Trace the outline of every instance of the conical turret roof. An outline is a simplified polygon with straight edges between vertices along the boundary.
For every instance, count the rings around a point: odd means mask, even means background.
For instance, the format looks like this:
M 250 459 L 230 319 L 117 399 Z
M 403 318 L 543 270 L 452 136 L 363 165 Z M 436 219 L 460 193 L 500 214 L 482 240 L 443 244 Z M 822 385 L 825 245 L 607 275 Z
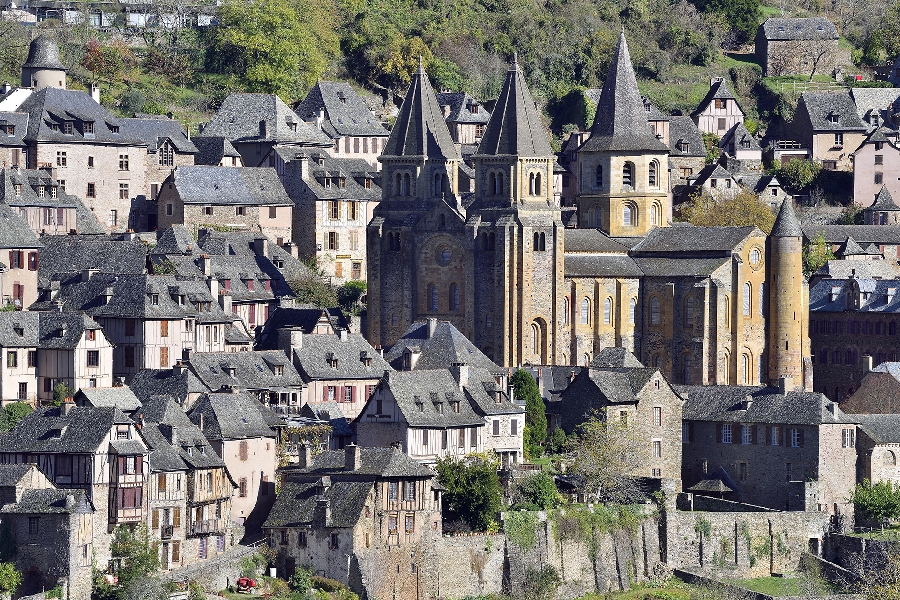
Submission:
M 900 207 L 895 203 L 886 185 L 883 185 L 876 197 L 874 203 L 868 208 L 871 210 L 894 211 L 900 211 Z
M 397 119 L 382 154 L 388 156 L 424 156 L 430 158 L 445 158 L 460 159 L 460 154 L 452 139 L 436 100 L 435 93 L 425 72 L 420 57 L 420 64 L 413 78 Z
M 776 237 L 803 237 L 803 232 L 793 208 L 793 204 L 791 199 L 785 199 L 782 204 L 772 230 L 769 236 Z
M 58 46 L 55 40 L 50 36 L 46 34 L 42 34 L 33 39 L 30 45 L 27 60 L 23 65 L 23 68 L 53 69 L 66 71 L 67 69 L 62 63 Z
M 477 152 L 480 155 L 511 155 L 533 157 L 548 157 L 554 154 L 550 145 L 537 108 L 528 88 L 515 56 L 509 69 L 501 92 L 492 114 Z
M 853 238 L 854 237 L 848 235 L 845 241 L 839 249 L 836 254 L 843 257 L 850 256 L 866 255 L 867 251 L 862 248 Z
M 654 135 L 648 123 L 646 108 L 640 95 L 627 44 L 623 30 L 618 41 L 601 94 L 591 131 L 591 136 L 581 148 L 590 151 L 650 151 L 668 153 L 668 147 Z

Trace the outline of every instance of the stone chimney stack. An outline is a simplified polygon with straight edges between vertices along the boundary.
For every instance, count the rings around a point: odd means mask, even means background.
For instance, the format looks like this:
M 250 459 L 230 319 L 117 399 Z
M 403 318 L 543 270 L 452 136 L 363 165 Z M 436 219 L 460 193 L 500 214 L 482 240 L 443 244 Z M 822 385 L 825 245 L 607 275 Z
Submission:
M 428 318 L 427 323 L 427 339 L 430 339 L 434 334 L 436 330 L 437 324 L 437 318 Z
M 326 527 L 330 527 L 332 522 L 331 515 L 331 509 L 329 500 L 323 498 L 316 501 L 314 522 L 322 525 Z
M 95 84 L 90 84 L 90 95 L 93 100 L 99 105 L 101 101 L 100 93 L 100 89 L 99 85 Z
M 469 365 L 462 363 L 455 363 L 451 365 L 450 369 L 459 386 L 461 391 L 469 385 Z
M 182 362 L 188 362 L 191 360 L 192 350 L 191 348 L 187 347 L 182 349 Z
M 264 237 L 253 239 L 253 247 L 254 253 L 258 256 L 263 257 L 267 257 L 268 253 L 268 239 Z
M 211 273 L 211 263 L 210 258 L 208 254 L 201 254 L 199 258 L 199 265 L 200 269 L 204 276 L 210 277 Z
M 873 366 L 873 359 L 871 355 L 863 355 L 862 360 L 863 358 L 863 369 L 864 373 L 872 372 Z
M 779 380 L 779 391 L 781 395 L 786 395 L 793 391 L 794 387 L 794 382 L 792 377 L 780 377 Z
M 360 448 L 356 444 L 350 443 L 345 448 L 345 470 L 355 472 L 361 468 L 361 453 Z
M 312 457 L 311 450 L 309 446 L 304 444 L 300 447 L 299 452 L 298 465 L 302 468 L 309 468 L 312 464 Z
M 72 397 L 66 397 L 63 401 L 60 406 L 60 416 L 68 416 L 72 410 L 76 406 Z
M 296 327 L 284 328 L 278 329 L 278 346 L 290 359 L 294 349 L 300 349 L 303 345 L 303 332 L 302 328 Z

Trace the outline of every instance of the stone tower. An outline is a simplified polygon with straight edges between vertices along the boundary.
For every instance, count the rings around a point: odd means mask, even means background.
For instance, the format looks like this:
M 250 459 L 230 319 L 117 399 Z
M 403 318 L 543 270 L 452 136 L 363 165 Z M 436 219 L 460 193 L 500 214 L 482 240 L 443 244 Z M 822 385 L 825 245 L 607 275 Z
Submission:
M 30 44 L 28 57 L 21 69 L 21 87 L 32 88 L 35 92 L 48 87 L 53 87 L 66 90 L 66 74 L 67 68 L 62 64 L 58 47 L 56 41 L 47 34 L 42 34 L 33 39 Z
M 382 200 L 376 208 L 367 229 L 369 339 L 373 344 L 392 345 L 413 321 L 427 316 L 450 320 L 459 328 L 463 328 L 467 298 L 465 292 L 465 217 L 457 195 L 460 154 L 453 142 L 431 85 L 420 62 L 382 155 Z
M 469 277 L 474 296 L 465 331 L 483 351 L 500 365 L 513 366 L 529 362 L 539 364 L 555 363 L 559 352 L 557 334 L 564 282 L 563 228 L 560 211 L 553 194 L 553 168 L 555 157 L 540 119 L 540 113 L 529 91 L 523 74 L 514 58 L 474 159 L 476 173 L 475 200 L 468 210 L 467 236 L 473 243 Z
M 788 199 L 783 202 L 768 240 L 768 283 L 769 287 L 768 328 L 768 377 L 770 385 L 778 385 L 781 378 L 790 379 L 794 387 L 812 390 L 810 355 L 810 342 L 808 331 L 809 289 L 803 273 L 802 241 L 803 232 L 794 212 L 792 201 Z
M 668 148 L 652 131 L 647 119 L 647 110 L 641 98 L 623 30 L 618 41 L 602 91 L 589 137 L 578 150 L 578 188 L 579 226 L 583 228 L 599 228 L 612 237 L 645 236 L 654 226 L 665 226 L 671 219 L 671 198 L 669 193 Z

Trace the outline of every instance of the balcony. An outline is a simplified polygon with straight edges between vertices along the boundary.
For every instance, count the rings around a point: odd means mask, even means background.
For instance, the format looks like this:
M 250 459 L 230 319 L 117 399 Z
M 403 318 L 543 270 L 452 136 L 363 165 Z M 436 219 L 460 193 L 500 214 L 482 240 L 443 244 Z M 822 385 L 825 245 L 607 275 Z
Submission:
M 190 528 L 190 535 L 194 536 L 211 534 L 224 533 L 225 529 L 224 523 L 222 519 L 209 519 L 207 520 L 192 522 Z
M 160 534 L 161 540 L 170 540 L 173 536 L 174 530 L 174 526 L 170 524 L 171 525 L 162 525 L 160 529 Z

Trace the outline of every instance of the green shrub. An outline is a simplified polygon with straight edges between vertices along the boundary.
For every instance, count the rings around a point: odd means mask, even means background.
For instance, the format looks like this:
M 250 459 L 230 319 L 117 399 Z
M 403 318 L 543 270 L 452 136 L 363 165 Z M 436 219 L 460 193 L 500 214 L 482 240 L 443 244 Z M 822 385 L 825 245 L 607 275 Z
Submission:
M 878 522 L 900 518 L 900 487 L 894 485 L 889 481 L 884 481 L 873 484 L 867 479 L 857 485 L 850 498 L 854 506 L 856 514 L 864 519 L 871 520 Z
M 312 576 L 311 581 L 312 587 L 329 593 L 336 592 L 343 589 L 346 589 L 346 586 L 340 582 L 336 580 L 320 576 Z
M 555 482 L 552 476 L 543 472 L 539 472 L 522 477 L 516 484 L 515 495 L 519 502 L 532 504 L 537 506 L 541 510 L 556 508 L 562 503 L 562 497 L 559 493 L 556 487 Z
M 303 593 L 307 593 L 313 586 L 312 581 L 312 573 L 311 569 L 305 568 L 297 568 L 291 578 L 289 584 L 292 591 Z

